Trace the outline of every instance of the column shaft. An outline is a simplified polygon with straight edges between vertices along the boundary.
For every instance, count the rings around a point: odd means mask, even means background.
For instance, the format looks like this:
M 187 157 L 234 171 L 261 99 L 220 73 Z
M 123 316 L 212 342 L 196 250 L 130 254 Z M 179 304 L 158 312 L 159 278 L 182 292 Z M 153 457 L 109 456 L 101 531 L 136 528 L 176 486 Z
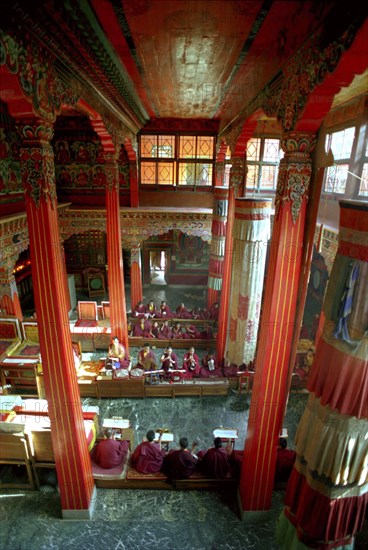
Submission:
M 143 297 L 142 281 L 141 264 L 140 247 L 135 247 L 131 249 L 131 310 L 135 307 L 139 301 L 142 301 Z
M 314 135 L 291 133 L 284 137 L 282 144 L 285 151 L 285 156 L 280 165 L 275 207 L 275 215 L 261 320 L 255 364 L 256 368 L 248 424 L 248 430 L 243 459 L 240 487 L 240 493 L 243 510 L 265 510 L 270 508 L 273 487 L 277 445 L 284 414 L 284 405 L 288 391 L 287 380 L 301 265 L 307 196 L 311 173 L 311 163 L 309 155 L 315 144 Z
M 106 154 L 107 161 L 104 167 L 107 181 L 106 192 L 106 212 L 107 234 L 108 281 L 110 308 L 110 320 L 112 336 L 117 336 L 126 348 L 127 353 L 129 349 L 126 308 L 124 280 L 120 218 L 119 193 L 118 180 L 118 167 L 117 163 L 113 158 Z
M 21 171 L 24 185 L 34 292 L 44 376 L 44 381 L 51 425 L 51 431 L 63 513 L 70 511 L 88 512 L 92 504 L 94 484 L 84 426 L 78 386 L 73 356 L 70 330 L 66 304 L 56 199 L 53 151 L 49 141 L 52 135 L 52 129 L 36 124 L 24 126 L 24 139 L 20 154 Z
M 229 191 L 227 187 L 214 187 L 214 203 L 212 223 L 212 235 L 210 251 L 207 303 L 208 311 L 214 303 L 218 301 L 218 297 L 222 287 L 223 265 L 225 251 L 226 229 L 226 225 L 228 210 L 228 197 Z

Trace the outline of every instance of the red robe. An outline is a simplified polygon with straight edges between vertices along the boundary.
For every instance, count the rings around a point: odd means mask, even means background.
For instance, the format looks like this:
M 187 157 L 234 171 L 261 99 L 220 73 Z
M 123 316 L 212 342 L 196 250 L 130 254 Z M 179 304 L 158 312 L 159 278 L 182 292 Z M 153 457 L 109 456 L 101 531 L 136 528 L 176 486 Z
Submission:
M 192 315 L 190 311 L 184 306 L 182 306 L 184 307 L 178 306 L 176 310 L 176 315 L 178 316 L 176 317 L 188 319 L 186 318 L 192 318 Z
M 217 449 L 214 447 L 207 450 L 204 454 L 202 459 L 200 463 L 200 468 L 203 473 L 210 478 L 222 479 L 226 477 L 230 470 L 230 466 L 228 456 L 225 448 L 221 447 Z
M 144 304 L 139 305 L 137 304 L 133 310 L 132 313 L 134 317 L 142 318 L 145 317 L 146 308 Z
M 151 305 L 146 305 L 145 310 L 145 312 L 146 316 L 152 317 L 150 318 L 156 317 L 158 312 L 155 304 Z
M 170 318 L 174 317 L 173 313 L 171 311 L 170 307 L 166 305 L 167 306 L 161 306 L 157 314 L 157 317 L 160 318 Z
M 143 326 L 145 328 L 142 328 L 141 321 L 140 321 L 135 324 L 133 331 L 133 336 L 137 337 L 148 338 L 153 337 L 150 333 L 152 324 L 148 321 L 144 321 Z
M 186 331 L 184 334 L 184 338 L 187 339 L 196 339 L 200 338 L 200 333 L 197 331 L 195 326 L 193 325 L 189 325 L 186 327 Z
M 151 443 L 147 441 L 138 445 L 133 454 L 131 460 L 132 464 L 137 471 L 144 474 L 153 473 L 159 472 L 162 465 L 165 452 L 164 450 L 160 449 L 159 444 L 153 442 Z
M 285 482 L 289 479 L 291 472 L 293 468 L 296 457 L 296 453 L 294 450 L 286 449 L 281 449 L 281 448 L 277 450 L 276 468 L 275 473 L 275 482 Z
M 163 325 L 165 326 L 162 326 L 159 332 L 159 336 L 157 336 L 161 339 L 171 339 L 172 337 L 172 329 L 167 325 Z
M 176 354 L 175 353 L 171 353 L 171 363 L 169 358 L 168 353 L 164 352 L 164 359 L 162 362 L 162 368 L 167 374 L 168 369 L 178 369 L 178 359 Z
M 138 353 L 137 363 L 137 367 L 141 368 L 146 371 L 155 370 L 157 370 L 157 365 L 155 356 L 152 350 L 151 350 L 146 354 L 148 355 L 144 355 L 144 350 L 140 350 Z
M 164 457 L 163 464 L 161 470 L 170 480 L 181 479 L 185 479 L 191 476 L 194 472 L 196 470 L 198 459 L 191 454 L 190 451 L 180 449 L 171 451 Z
M 213 357 L 214 361 L 214 369 L 209 368 L 211 365 L 209 364 L 210 356 L 207 354 L 202 360 L 201 376 L 204 377 L 208 377 L 213 376 L 220 377 L 224 376 L 221 367 L 218 366 L 217 361 L 215 357 Z
M 187 378 L 191 378 L 194 376 L 199 376 L 200 372 L 200 367 L 198 355 L 194 353 L 191 357 L 189 352 L 184 355 L 183 363 L 183 367 L 186 371 L 186 376 Z
M 107 439 L 100 442 L 94 450 L 93 457 L 94 461 L 101 467 L 107 469 L 113 468 L 123 463 L 126 457 L 129 447 L 129 441 L 117 441 L 113 439 Z

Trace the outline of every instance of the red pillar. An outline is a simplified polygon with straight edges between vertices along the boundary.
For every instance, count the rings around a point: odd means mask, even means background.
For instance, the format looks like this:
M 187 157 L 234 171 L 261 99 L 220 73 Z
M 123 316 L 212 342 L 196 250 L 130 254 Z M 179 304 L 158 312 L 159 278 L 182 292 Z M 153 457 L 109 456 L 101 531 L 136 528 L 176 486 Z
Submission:
M 69 292 L 68 279 L 66 267 L 65 256 L 65 250 L 63 245 L 61 245 L 62 264 L 63 270 L 63 277 L 65 293 L 65 298 L 67 310 L 67 313 L 69 313 L 71 309 L 70 293 Z
M 133 309 L 139 301 L 142 301 L 143 297 L 142 283 L 141 262 L 140 247 L 138 246 L 131 249 L 131 309 Z
M 207 298 L 207 307 L 209 311 L 214 302 L 218 302 L 219 294 L 222 287 L 223 265 L 225 251 L 226 227 L 228 208 L 228 196 L 229 192 L 228 188 L 218 186 L 214 188 L 214 202 L 212 224 L 211 231 L 212 235 L 210 251 L 209 270 Z
M 125 293 L 123 265 L 119 199 L 118 166 L 114 153 L 105 153 L 106 162 L 104 168 L 107 182 L 106 189 L 106 212 L 107 234 L 108 281 L 110 308 L 110 320 L 112 336 L 117 336 L 129 352 Z
M 221 362 L 223 361 L 225 349 L 228 326 L 228 313 L 230 292 L 231 280 L 232 252 L 232 233 L 233 231 L 235 202 L 234 195 L 234 188 L 229 188 L 228 212 L 225 250 L 224 265 L 222 287 L 221 297 L 219 310 L 218 327 L 216 353 L 217 360 Z
M 240 494 L 243 511 L 257 511 L 268 510 L 271 504 L 278 439 L 283 420 L 284 405 L 288 391 L 287 383 L 288 367 L 291 351 L 294 321 L 301 265 L 303 238 L 308 189 L 312 170 L 310 156 L 315 144 L 314 135 L 291 132 L 283 137 L 282 145 L 286 155 L 280 164 L 275 207 L 275 214 L 268 270 L 263 302 L 263 309 L 255 362 L 256 366 L 249 416 L 247 438 L 245 444 L 240 485 Z
M 24 187 L 32 266 L 32 275 L 44 376 L 45 391 L 48 403 L 55 460 L 63 514 L 63 518 L 78 519 L 88 519 L 91 515 L 93 508 L 94 483 L 92 474 L 90 457 L 88 451 L 73 355 L 71 337 L 66 305 L 60 240 L 58 223 L 53 152 L 50 142 L 52 135 L 52 129 L 41 122 L 32 119 L 27 125 L 22 127 L 23 142 L 20 152 L 20 161 L 22 177 Z

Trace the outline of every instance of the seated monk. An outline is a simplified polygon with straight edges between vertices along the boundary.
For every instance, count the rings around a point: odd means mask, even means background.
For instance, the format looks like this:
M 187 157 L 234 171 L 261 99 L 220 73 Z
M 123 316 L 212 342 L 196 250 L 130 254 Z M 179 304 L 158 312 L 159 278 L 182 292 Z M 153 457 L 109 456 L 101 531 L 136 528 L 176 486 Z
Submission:
M 155 433 L 153 430 L 149 430 L 144 438 L 142 443 L 137 446 L 131 458 L 131 462 L 135 469 L 140 473 L 147 474 L 159 472 L 162 466 L 164 455 L 165 457 L 165 451 L 161 447 L 162 432 L 160 435 L 158 443 L 154 441 L 155 437 Z
M 211 306 L 209 313 L 209 318 L 214 320 L 217 321 L 218 321 L 219 311 L 219 304 L 220 303 L 216 302 Z
M 172 330 L 170 326 L 169 327 L 169 322 L 166 320 L 165 320 L 162 325 L 159 331 L 159 339 L 171 339 L 172 337 Z
M 296 456 L 295 450 L 287 449 L 287 440 L 284 438 L 279 438 L 279 445 L 277 451 L 276 465 L 275 474 L 275 483 L 286 483 L 290 476 L 295 462 Z
M 198 459 L 194 453 L 194 450 L 197 445 L 197 442 L 193 442 L 191 451 L 188 449 L 189 443 L 188 439 L 186 437 L 182 437 L 179 442 L 180 446 L 180 449 L 171 451 L 165 455 L 162 466 L 161 471 L 167 476 L 169 480 L 186 479 L 190 477 L 193 474 L 197 467 Z
M 184 305 L 184 303 L 180 303 L 178 307 L 176 309 L 176 313 L 177 317 L 182 318 L 192 318 L 192 314 L 191 313 Z
M 146 338 L 153 337 L 150 335 L 151 329 L 151 322 L 143 318 L 140 318 L 136 323 L 133 330 L 133 336 L 137 337 Z
M 150 343 L 144 343 L 143 347 L 138 353 L 137 364 L 136 366 L 146 371 L 157 370 L 157 365 L 156 358 L 153 352 L 150 348 Z
M 139 318 L 145 317 L 146 309 L 146 308 L 142 301 L 139 301 L 132 311 L 133 316 Z
M 222 370 L 218 364 L 213 351 L 209 351 L 202 360 L 201 375 L 203 377 L 219 376 L 223 376 Z
M 159 338 L 160 331 L 159 326 L 157 321 L 154 321 L 152 325 L 152 327 L 150 333 L 150 337 Z
M 150 300 L 145 309 L 145 314 L 146 318 L 152 318 L 157 317 L 157 312 L 158 314 L 157 308 L 153 300 Z
M 225 449 L 222 445 L 222 441 L 220 437 L 216 437 L 214 440 L 214 447 L 209 448 L 207 451 L 201 451 L 198 453 L 199 463 L 199 468 L 208 478 L 223 479 L 230 473 L 231 467 L 229 458 L 232 452 L 232 448 L 231 441 L 229 441 Z
M 172 330 L 172 338 L 175 339 L 182 339 L 184 335 L 183 332 L 182 328 L 179 322 L 176 322 L 173 327 Z
M 191 312 L 191 314 L 192 318 L 197 319 L 201 319 L 202 317 L 202 313 L 200 308 L 195 306 Z
M 105 439 L 99 443 L 92 451 L 92 459 L 101 467 L 107 469 L 113 468 L 123 463 L 126 457 L 129 447 L 129 441 L 115 441 L 112 429 L 106 429 L 104 435 L 105 435 Z
M 161 367 L 165 372 L 165 374 L 169 375 L 169 369 L 179 370 L 178 369 L 178 360 L 177 356 L 172 350 L 171 346 L 168 346 L 165 350 L 160 359 L 161 363 Z
M 199 359 L 197 355 L 193 346 L 191 346 L 188 352 L 184 355 L 183 362 L 183 367 L 186 371 L 185 377 L 187 378 L 198 377 L 200 373 L 200 368 Z
M 115 336 L 112 340 L 108 353 L 108 357 L 112 362 L 112 368 L 129 368 L 131 364 L 130 358 L 127 356 L 125 347 L 121 342 L 120 344 L 119 338 Z M 114 363 L 118 363 L 119 366 L 114 365 Z
M 209 339 L 214 339 L 214 335 L 211 327 L 207 322 L 206 324 L 205 322 L 203 331 L 200 332 L 199 338 L 204 339 L 211 340 Z
M 173 312 L 172 314 L 170 307 L 167 305 L 166 301 L 162 300 L 161 303 L 157 316 L 159 318 L 172 318 L 173 316 Z
M 193 324 L 189 324 L 191 325 L 186 326 L 186 330 L 184 334 L 184 338 L 187 339 L 196 339 L 200 338 L 200 334 L 197 330 L 195 326 Z

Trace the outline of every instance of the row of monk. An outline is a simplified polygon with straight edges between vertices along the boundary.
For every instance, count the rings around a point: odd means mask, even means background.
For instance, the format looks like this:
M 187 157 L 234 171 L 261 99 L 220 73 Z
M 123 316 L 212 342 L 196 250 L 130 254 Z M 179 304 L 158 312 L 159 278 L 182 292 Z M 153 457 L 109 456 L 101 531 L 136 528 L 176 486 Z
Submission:
M 132 309 L 131 316 L 138 318 L 147 318 L 145 319 L 154 318 L 164 319 L 170 318 L 191 319 L 218 320 L 219 308 L 218 302 L 213 304 L 210 309 L 203 308 L 203 309 L 196 307 L 189 311 L 185 306 L 184 303 L 180 303 L 174 313 L 165 300 L 161 301 L 160 307 L 157 307 L 154 301 L 150 300 L 146 305 L 141 301 Z
M 223 370 L 216 360 L 214 353 L 210 351 L 200 360 L 193 346 L 189 347 L 188 351 L 184 356 L 182 364 L 179 366 L 178 357 L 173 351 L 172 347 L 168 346 L 164 351 L 160 358 L 160 364 L 158 364 L 156 357 L 148 341 L 138 353 L 136 367 L 147 371 L 152 371 L 161 370 L 170 378 L 173 372 L 181 373 L 181 377 L 185 378 L 217 376 L 224 376 Z M 118 338 L 114 337 L 113 341 L 109 349 L 108 356 L 112 369 L 121 368 L 129 369 L 132 365 L 131 359 L 127 355 L 124 345 L 120 343 Z
M 200 472 L 210 479 L 224 479 L 228 477 L 239 479 L 243 452 L 234 450 L 231 440 L 228 440 L 225 449 L 221 437 L 215 437 L 213 447 L 197 451 L 198 442 L 194 441 L 190 449 L 188 437 L 181 437 L 179 443 L 179 449 L 167 451 L 161 447 L 162 432 L 157 442 L 155 430 L 149 430 L 141 443 L 137 446 L 132 455 L 130 462 L 136 471 L 142 474 L 154 474 L 160 472 L 165 475 L 169 481 L 187 479 L 196 472 Z M 108 427 L 105 431 L 105 438 L 94 447 L 91 454 L 92 460 L 100 467 L 108 470 L 120 465 L 125 461 L 129 447 L 129 441 L 115 441 L 114 431 Z M 295 451 L 287 449 L 286 439 L 280 438 L 277 453 L 275 476 L 275 484 L 287 482 L 292 470 L 296 457 Z
M 140 318 L 134 323 L 128 322 L 128 336 L 131 336 L 144 338 L 173 339 L 201 339 L 210 340 L 215 338 L 212 328 L 206 323 L 204 323 L 203 330 L 199 330 L 199 327 L 192 324 L 187 324 L 184 328 L 178 320 L 171 327 L 168 320 L 164 320 L 160 322 L 156 320 L 151 321 L 151 320 L 144 318 Z

